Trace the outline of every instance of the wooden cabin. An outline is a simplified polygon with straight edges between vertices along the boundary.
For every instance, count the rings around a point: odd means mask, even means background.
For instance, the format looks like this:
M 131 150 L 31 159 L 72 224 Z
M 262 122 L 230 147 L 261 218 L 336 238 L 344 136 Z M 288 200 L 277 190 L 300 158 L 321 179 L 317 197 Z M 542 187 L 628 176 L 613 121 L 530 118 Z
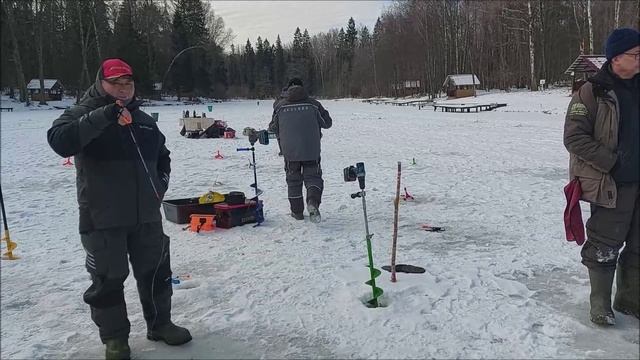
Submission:
M 40 93 L 40 79 L 32 79 L 27 86 L 27 90 L 32 101 L 40 101 L 43 96 L 45 101 L 51 101 L 62 100 L 62 96 L 64 91 L 64 87 L 60 81 L 56 79 L 44 79 L 44 93 L 42 96 Z
M 448 75 L 443 84 L 443 90 L 449 98 L 460 98 L 464 97 L 475 96 L 477 87 L 481 84 L 478 78 L 475 74 L 456 74 L 454 75 Z
M 420 94 L 421 90 L 421 80 L 406 80 L 396 84 L 391 85 L 394 95 L 398 97 L 402 96 L 415 95 Z

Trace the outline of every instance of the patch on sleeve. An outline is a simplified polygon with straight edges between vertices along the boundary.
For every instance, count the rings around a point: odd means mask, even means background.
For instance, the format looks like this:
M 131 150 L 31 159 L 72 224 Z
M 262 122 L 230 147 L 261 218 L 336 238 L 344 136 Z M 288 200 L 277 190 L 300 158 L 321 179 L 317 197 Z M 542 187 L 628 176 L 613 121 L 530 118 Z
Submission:
M 588 111 L 585 105 L 581 103 L 573 103 L 569 111 L 569 115 L 581 116 L 585 116 L 588 115 Z

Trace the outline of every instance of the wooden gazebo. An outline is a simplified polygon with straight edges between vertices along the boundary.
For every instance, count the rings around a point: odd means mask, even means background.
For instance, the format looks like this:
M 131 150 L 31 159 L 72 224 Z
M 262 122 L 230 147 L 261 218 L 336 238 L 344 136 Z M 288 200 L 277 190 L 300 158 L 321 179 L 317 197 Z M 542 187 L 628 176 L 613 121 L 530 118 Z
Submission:
M 587 55 L 581 54 L 576 59 L 566 70 L 565 74 L 572 76 L 572 91 L 578 90 L 586 81 L 588 77 L 597 73 L 607 60 L 604 55 Z M 578 74 L 580 78 L 577 78 Z

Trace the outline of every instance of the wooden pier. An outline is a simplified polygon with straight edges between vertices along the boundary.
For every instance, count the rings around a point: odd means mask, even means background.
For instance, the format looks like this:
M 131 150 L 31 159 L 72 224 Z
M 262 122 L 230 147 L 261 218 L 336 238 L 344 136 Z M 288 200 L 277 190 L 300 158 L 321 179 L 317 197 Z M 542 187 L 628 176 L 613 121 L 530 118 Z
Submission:
M 397 106 L 416 106 L 420 108 L 433 104 L 433 99 L 429 99 L 405 100 L 384 98 L 382 99 L 370 99 L 362 100 L 363 102 L 371 104 L 383 104 Z
M 468 112 L 491 111 L 497 108 L 504 107 L 508 105 L 505 103 L 494 103 L 490 104 L 466 105 L 458 106 L 460 105 L 435 105 L 437 104 L 432 105 L 435 111 L 439 110 L 445 112 Z

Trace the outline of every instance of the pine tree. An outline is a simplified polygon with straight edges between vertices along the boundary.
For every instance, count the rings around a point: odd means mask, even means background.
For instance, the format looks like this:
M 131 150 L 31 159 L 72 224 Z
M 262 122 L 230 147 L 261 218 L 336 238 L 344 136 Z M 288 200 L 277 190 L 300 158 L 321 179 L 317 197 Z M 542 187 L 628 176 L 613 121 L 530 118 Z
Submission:
M 211 60 L 205 50 L 208 40 L 208 32 L 206 26 L 206 18 L 205 7 L 201 0 L 176 0 L 173 22 L 173 46 L 176 58 L 174 65 L 175 69 L 171 69 L 173 82 L 180 93 L 184 91 L 192 96 L 204 95 L 208 97 L 211 87 L 211 82 L 208 65 Z
M 254 94 L 256 83 L 256 73 L 255 69 L 256 65 L 255 53 L 249 39 L 247 39 L 244 52 L 243 67 L 243 71 L 245 83 L 252 94 Z
M 353 18 L 350 18 L 348 22 L 347 30 L 345 34 L 344 40 L 345 44 L 344 46 L 345 54 L 345 58 L 348 64 L 349 73 L 351 72 L 353 65 L 353 58 L 355 53 L 355 49 L 357 41 L 357 31 L 355 26 L 355 22 Z
M 372 40 L 371 35 L 367 27 L 365 26 L 361 29 L 360 34 L 360 39 L 358 43 L 358 44 L 360 48 L 364 48 L 369 47 Z
M 302 38 L 302 34 L 299 27 L 297 27 L 294 33 L 294 38 L 291 50 L 291 58 L 287 66 L 287 78 L 289 79 L 295 77 L 303 79 L 305 78 L 305 61 L 302 46 L 303 39 Z
M 345 96 L 344 87 L 346 82 L 347 72 L 347 67 L 344 65 L 346 60 L 346 44 L 344 28 L 341 28 L 337 35 L 336 58 L 336 71 L 335 69 L 336 78 L 335 82 L 337 86 L 338 90 L 338 96 Z
M 262 67 L 263 69 L 262 74 L 264 83 L 263 92 L 263 97 L 270 97 L 275 94 L 274 77 L 274 60 L 273 47 L 266 38 L 263 43 L 263 63 Z
M 377 46 L 381 38 L 383 30 L 383 25 L 381 19 L 378 17 L 376 22 L 372 36 L 372 41 L 374 42 L 374 46 Z
M 346 78 L 345 85 L 344 93 L 352 97 L 353 93 L 351 86 L 353 67 L 353 63 L 355 54 L 355 50 L 357 42 L 357 32 L 354 19 L 350 18 L 348 22 L 347 30 L 344 36 L 344 59 L 347 65 L 345 73 Z
M 265 68 L 265 48 L 261 37 L 258 36 L 256 44 L 256 58 L 255 73 L 256 95 L 259 98 L 264 98 L 269 87 L 270 87 L 268 75 L 268 69 Z
M 151 85 L 148 70 L 148 62 L 146 54 L 146 44 L 141 34 L 134 26 L 138 3 L 136 0 L 124 0 L 120 5 L 117 19 L 114 31 L 114 56 L 125 60 L 133 69 L 138 91 L 147 92 L 151 90 Z
M 311 41 L 310 36 L 307 29 L 305 29 L 302 38 L 301 51 L 302 49 L 302 56 L 304 67 L 304 81 L 306 88 L 309 93 L 315 93 L 315 69 L 311 45 Z
M 275 91 L 279 91 L 281 87 L 285 86 L 286 81 L 285 76 L 287 70 L 286 67 L 285 57 L 284 50 L 281 42 L 279 34 L 275 43 L 274 56 L 274 77 Z
M 158 61 L 160 54 L 158 43 L 162 38 L 162 25 L 163 21 L 158 21 L 162 19 L 162 11 L 153 0 L 139 1 L 140 9 L 137 23 L 140 30 L 140 34 L 144 41 L 144 47 L 139 50 L 144 53 L 146 62 L 146 71 L 148 77 L 144 79 L 151 85 L 162 80 L 162 76 Z M 150 91 L 152 89 L 148 88 L 146 90 Z

